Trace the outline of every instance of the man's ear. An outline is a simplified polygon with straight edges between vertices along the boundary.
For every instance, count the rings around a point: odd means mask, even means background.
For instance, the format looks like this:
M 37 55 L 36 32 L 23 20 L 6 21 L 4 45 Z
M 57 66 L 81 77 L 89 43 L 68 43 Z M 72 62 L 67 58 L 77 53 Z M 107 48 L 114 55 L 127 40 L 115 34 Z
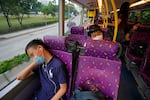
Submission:
M 43 51 L 43 47 L 40 45 L 38 45 L 38 49 L 41 51 Z

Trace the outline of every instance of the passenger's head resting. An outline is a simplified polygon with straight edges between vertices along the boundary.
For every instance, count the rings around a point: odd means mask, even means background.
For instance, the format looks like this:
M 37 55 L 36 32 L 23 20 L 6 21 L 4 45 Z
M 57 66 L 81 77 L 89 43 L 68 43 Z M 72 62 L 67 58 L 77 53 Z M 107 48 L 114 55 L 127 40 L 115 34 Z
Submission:
M 88 36 L 89 36 L 94 40 L 103 40 L 103 32 L 99 26 L 97 25 L 91 25 L 89 28 Z
M 25 49 L 26 54 L 30 57 L 38 64 L 43 64 L 44 62 L 48 62 L 47 58 L 48 60 L 48 56 L 50 56 L 51 55 L 49 51 L 49 47 L 40 39 L 35 39 L 31 41 L 27 44 L 27 45 Z

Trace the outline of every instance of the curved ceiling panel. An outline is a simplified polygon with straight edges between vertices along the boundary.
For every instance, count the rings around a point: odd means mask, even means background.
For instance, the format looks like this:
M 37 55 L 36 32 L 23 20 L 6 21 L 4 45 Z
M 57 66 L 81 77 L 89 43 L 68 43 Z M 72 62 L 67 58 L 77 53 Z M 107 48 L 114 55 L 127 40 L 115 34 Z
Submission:
M 98 7 L 98 3 L 96 2 L 99 0 L 69 0 L 76 3 L 84 7 L 89 9 L 96 8 Z M 120 8 L 121 4 L 124 2 L 128 2 L 133 3 L 141 0 L 114 0 L 116 4 L 116 7 L 119 8 Z M 111 8 L 111 4 L 110 0 L 108 0 L 109 4 L 108 3 L 110 10 Z

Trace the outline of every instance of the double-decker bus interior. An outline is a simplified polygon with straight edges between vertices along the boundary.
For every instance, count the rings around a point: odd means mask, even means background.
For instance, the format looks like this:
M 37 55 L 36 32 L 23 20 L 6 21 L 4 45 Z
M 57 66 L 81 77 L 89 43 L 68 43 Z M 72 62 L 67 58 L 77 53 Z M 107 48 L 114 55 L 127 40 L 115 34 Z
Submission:
M 59 36 L 53 36 L 47 35 L 43 37 L 44 43 L 48 45 L 51 49 L 50 51 L 64 62 L 68 71 L 69 75 L 68 81 L 68 87 L 65 100 L 70 100 L 70 98 L 74 89 L 81 88 L 92 91 L 93 89 L 99 91 L 109 100 L 150 100 L 150 0 L 71 0 L 69 1 L 78 5 L 83 9 L 79 13 L 74 16 L 81 16 L 80 25 L 71 27 L 68 35 L 64 37 L 64 4 L 65 0 L 59 0 L 59 21 L 58 25 L 59 29 Z M 1 100 L 28 100 L 33 95 L 34 91 L 40 88 L 39 76 L 33 75 L 31 77 L 22 81 L 15 80 L 3 88 L 2 88 L 0 92 L 0 96 Z M 128 13 L 126 31 L 124 31 L 125 37 L 129 32 L 129 38 L 128 42 L 117 41 L 117 38 L 120 34 L 119 27 L 119 12 L 121 5 L 125 2 L 129 2 L 129 9 Z M 90 26 L 95 24 L 99 26 L 103 33 L 103 40 L 91 40 L 93 39 L 87 35 L 90 30 Z M 132 30 L 135 24 L 140 24 L 135 31 Z M 73 45 L 73 41 L 77 41 L 79 43 Z M 73 88 L 71 83 L 74 82 Z

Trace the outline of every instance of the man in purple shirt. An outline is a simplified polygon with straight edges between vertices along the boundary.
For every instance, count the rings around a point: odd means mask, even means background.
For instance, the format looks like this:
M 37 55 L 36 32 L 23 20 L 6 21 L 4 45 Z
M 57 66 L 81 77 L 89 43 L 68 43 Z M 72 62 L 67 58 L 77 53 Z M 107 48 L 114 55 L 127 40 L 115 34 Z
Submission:
M 62 98 L 62 97 L 66 92 L 67 88 L 67 84 L 66 77 L 64 69 L 64 64 L 56 57 L 52 55 L 49 51 L 49 50 L 48 46 L 44 44 L 42 40 L 35 39 L 28 43 L 25 49 L 27 55 L 34 59 L 34 62 L 27 67 L 22 71 L 21 71 L 17 77 L 18 80 L 22 80 L 26 78 L 35 73 L 39 74 L 40 78 L 41 86 L 40 90 L 38 91 L 34 97 L 35 100 L 58 100 Z

